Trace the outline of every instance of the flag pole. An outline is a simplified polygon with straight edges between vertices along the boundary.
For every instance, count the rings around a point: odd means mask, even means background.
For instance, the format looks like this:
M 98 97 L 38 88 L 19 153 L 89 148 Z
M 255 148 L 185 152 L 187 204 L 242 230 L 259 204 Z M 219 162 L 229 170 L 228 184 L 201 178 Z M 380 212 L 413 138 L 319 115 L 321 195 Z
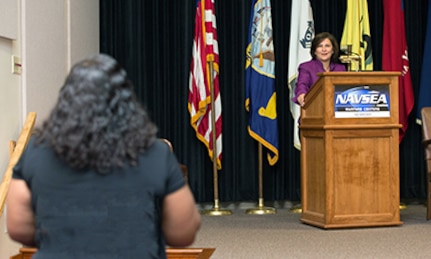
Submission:
M 217 143 L 216 128 L 215 115 L 214 84 L 213 71 L 214 71 L 213 62 L 215 61 L 210 59 L 207 63 L 209 67 L 210 88 L 211 108 L 211 115 L 212 137 L 212 149 L 213 157 L 212 155 L 213 170 L 214 205 L 212 209 L 202 211 L 201 214 L 206 215 L 214 216 L 231 215 L 232 211 L 225 209 L 221 209 L 219 203 L 218 183 L 217 160 Z
M 263 168 L 262 149 L 262 145 L 259 141 L 258 146 L 258 165 L 259 191 L 258 206 L 254 208 L 246 210 L 246 214 L 257 214 L 261 215 L 266 214 L 275 214 L 277 213 L 276 209 L 272 207 L 268 207 L 264 206 L 263 189 Z

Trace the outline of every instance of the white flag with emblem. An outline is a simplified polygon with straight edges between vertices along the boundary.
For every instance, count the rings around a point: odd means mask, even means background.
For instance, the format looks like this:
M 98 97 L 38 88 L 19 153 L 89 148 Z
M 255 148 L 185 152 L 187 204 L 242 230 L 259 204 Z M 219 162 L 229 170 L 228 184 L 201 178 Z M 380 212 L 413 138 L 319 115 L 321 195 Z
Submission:
M 290 38 L 288 62 L 288 86 L 290 91 L 290 108 L 294 122 L 294 127 L 293 131 L 294 133 L 293 140 L 295 148 L 299 150 L 301 149 L 301 145 L 299 135 L 298 122 L 300 115 L 300 106 L 295 103 L 291 100 L 294 96 L 294 92 L 296 85 L 297 73 L 299 64 L 303 62 L 311 59 L 310 49 L 312 40 L 314 37 L 314 20 L 311 6 L 309 1 L 297 0 L 293 0 L 291 10 L 291 19 Z

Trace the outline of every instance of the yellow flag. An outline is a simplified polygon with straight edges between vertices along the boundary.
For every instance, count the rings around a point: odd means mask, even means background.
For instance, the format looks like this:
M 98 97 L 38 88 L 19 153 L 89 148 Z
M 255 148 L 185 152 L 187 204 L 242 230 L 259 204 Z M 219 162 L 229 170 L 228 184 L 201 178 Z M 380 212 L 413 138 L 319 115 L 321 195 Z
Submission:
M 347 9 L 343 33 L 340 46 L 341 50 L 347 53 L 348 47 L 350 44 L 352 55 L 360 56 L 360 60 L 359 64 L 353 63 L 351 65 L 352 70 L 373 70 L 373 64 L 371 38 L 368 10 L 368 5 L 366 0 L 347 0 Z

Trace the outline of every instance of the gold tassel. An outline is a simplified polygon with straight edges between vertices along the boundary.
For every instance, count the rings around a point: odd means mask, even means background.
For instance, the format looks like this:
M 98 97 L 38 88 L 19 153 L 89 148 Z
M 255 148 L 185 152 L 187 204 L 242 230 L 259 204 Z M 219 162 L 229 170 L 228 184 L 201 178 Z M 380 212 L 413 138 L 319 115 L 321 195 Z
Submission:
M 263 67 L 263 55 L 262 51 L 260 51 L 259 64 L 260 67 Z

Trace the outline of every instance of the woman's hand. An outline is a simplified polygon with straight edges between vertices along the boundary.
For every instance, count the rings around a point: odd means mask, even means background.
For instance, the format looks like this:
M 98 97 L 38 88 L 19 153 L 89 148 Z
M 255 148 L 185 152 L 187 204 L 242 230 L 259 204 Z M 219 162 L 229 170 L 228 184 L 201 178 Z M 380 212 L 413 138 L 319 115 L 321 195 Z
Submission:
M 297 100 L 300 106 L 303 107 L 305 104 L 305 94 L 300 94 L 297 98 Z

